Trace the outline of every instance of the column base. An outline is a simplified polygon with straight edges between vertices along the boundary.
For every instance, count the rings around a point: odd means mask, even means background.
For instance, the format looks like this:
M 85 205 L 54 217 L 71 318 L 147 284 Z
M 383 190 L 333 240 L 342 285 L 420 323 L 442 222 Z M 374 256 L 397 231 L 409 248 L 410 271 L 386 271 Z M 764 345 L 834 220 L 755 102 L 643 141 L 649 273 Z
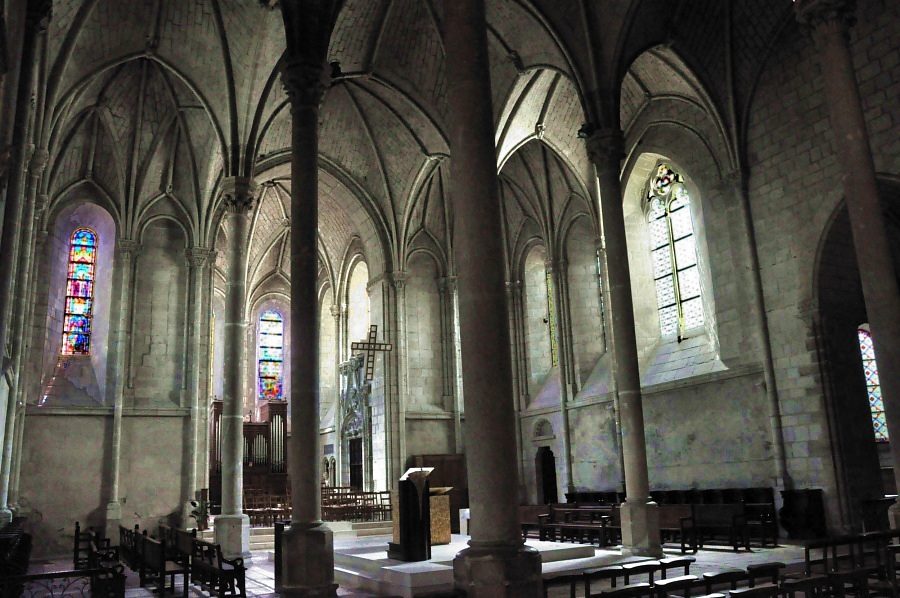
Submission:
M 251 559 L 249 547 L 250 527 L 249 518 L 246 514 L 238 515 L 220 515 L 215 518 L 215 541 L 221 546 L 224 558 L 231 559 L 241 557 L 247 565 Z
M 336 596 L 337 585 L 334 580 L 333 532 L 324 523 L 308 525 L 292 524 L 285 528 L 281 536 L 281 580 L 275 589 L 281 596 L 324 597 Z
M 644 556 L 658 558 L 663 556 L 660 537 L 658 505 L 654 502 L 635 502 L 626 499 L 620 508 L 622 543 L 622 556 Z
M 491 597 L 539 598 L 543 596 L 540 552 L 523 544 L 513 545 L 470 545 L 455 556 L 453 563 L 455 588 L 470 598 Z
M 13 516 L 13 512 L 8 508 L 4 507 L 5 508 L 0 508 L 0 526 L 4 525 L 12 521 Z
M 121 524 L 122 516 L 121 504 L 117 501 L 113 501 L 107 504 L 105 516 L 104 533 L 105 538 L 109 538 L 116 542 L 118 541 L 119 536 L 119 532 L 118 528 Z

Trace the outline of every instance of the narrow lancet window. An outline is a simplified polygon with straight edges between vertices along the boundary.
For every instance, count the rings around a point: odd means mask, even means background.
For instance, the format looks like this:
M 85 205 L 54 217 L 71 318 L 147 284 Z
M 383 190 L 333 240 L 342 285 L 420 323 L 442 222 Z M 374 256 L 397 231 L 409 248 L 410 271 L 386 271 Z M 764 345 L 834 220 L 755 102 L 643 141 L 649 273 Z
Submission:
M 274 310 L 268 310 L 261 313 L 259 320 L 258 349 L 258 374 L 259 396 L 260 400 L 278 400 L 283 399 L 283 353 L 284 325 L 282 315 Z
M 877 442 L 888 442 L 889 439 L 884 410 L 877 364 L 872 337 L 867 325 L 858 327 L 858 336 L 859 346 L 865 378 L 875 438 Z
M 97 246 L 97 234 L 86 227 L 74 230 L 70 240 L 61 352 L 64 355 L 90 355 L 95 271 Z
M 647 197 L 647 216 L 649 227 L 653 267 L 660 327 L 662 336 L 678 335 L 679 339 L 683 338 L 686 331 L 702 326 L 704 322 L 700 277 L 690 206 L 690 199 L 682 177 L 667 164 L 660 164 L 650 182 Z

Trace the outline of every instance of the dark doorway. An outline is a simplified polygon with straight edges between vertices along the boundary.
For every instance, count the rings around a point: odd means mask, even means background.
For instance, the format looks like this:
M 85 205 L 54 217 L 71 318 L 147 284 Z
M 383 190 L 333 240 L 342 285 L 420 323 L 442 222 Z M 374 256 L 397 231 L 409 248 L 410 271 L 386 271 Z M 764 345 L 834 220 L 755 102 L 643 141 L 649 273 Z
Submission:
M 354 438 L 349 440 L 349 456 L 350 486 L 356 490 L 362 490 L 363 484 L 363 465 L 362 442 L 362 438 Z
M 542 504 L 558 503 L 556 468 L 555 456 L 549 447 L 539 447 L 535 459 L 538 495 L 538 502 Z

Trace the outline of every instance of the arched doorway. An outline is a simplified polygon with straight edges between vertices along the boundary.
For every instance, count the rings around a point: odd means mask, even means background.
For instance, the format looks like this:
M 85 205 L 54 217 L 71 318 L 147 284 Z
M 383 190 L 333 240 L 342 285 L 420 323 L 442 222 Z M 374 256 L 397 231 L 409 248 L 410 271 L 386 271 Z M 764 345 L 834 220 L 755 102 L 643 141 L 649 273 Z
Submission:
M 550 447 L 543 446 L 538 448 L 535 459 L 535 466 L 538 495 L 538 502 L 542 504 L 558 503 L 558 498 L 556 468 L 556 461 L 555 456 Z

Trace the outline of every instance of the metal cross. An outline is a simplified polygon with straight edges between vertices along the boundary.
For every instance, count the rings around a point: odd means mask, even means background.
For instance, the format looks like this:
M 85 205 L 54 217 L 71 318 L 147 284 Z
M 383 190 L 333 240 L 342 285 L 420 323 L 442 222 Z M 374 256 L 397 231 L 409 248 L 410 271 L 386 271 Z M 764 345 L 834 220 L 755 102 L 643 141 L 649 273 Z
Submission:
M 365 380 L 367 383 L 372 381 L 374 372 L 374 360 L 376 351 L 387 352 L 392 351 L 392 345 L 389 343 L 379 343 L 376 341 L 377 337 L 377 325 L 371 325 L 367 341 L 355 342 L 351 343 L 351 351 L 364 351 L 366 354 L 366 369 Z

